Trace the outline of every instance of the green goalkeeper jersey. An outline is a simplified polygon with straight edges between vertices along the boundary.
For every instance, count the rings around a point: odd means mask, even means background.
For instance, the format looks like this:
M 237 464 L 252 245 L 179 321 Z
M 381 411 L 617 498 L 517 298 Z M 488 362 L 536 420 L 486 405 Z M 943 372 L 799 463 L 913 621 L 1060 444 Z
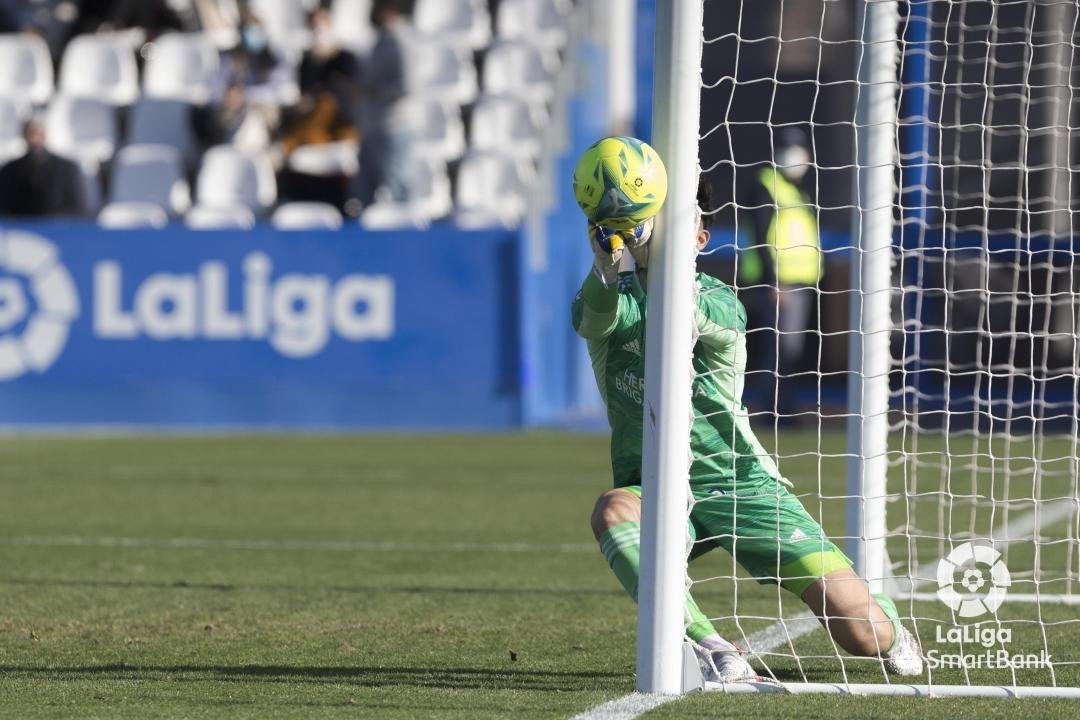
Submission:
M 693 352 L 694 377 L 692 391 L 694 419 L 691 432 L 692 464 L 690 470 L 690 484 L 728 491 L 762 483 L 786 482 L 752 431 L 742 399 L 746 358 L 746 314 L 733 289 L 713 277 L 699 273 L 694 320 L 698 337 Z M 572 320 L 575 331 L 586 339 L 597 384 L 605 404 L 612 433 L 611 454 L 615 487 L 639 485 L 643 434 L 644 366 L 646 295 L 634 272 L 621 273 L 617 283 L 608 288 L 590 271 L 572 305 Z

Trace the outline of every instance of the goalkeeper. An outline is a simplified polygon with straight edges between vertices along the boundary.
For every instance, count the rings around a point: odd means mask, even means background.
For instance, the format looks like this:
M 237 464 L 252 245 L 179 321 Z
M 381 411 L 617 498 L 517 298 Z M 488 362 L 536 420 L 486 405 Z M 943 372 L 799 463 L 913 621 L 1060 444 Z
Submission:
M 867 584 L 853 572 L 850 560 L 831 542 L 789 489 L 790 485 L 754 435 L 741 401 L 745 366 L 745 312 L 733 289 L 715 279 L 699 272 L 695 314 L 697 338 L 693 355 L 694 365 L 691 488 L 695 501 L 689 519 L 690 534 L 695 538 L 691 559 L 719 546 L 726 550 L 759 582 L 773 582 L 800 597 L 817 616 L 839 646 L 856 656 L 881 657 L 888 671 L 906 676 L 922 673 L 922 661 L 917 641 L 900 623 L 895 605 L 886 595 L 870 595 Z M 611 249 L 613 232 L 591 224 L 589 234 L 596 261 L 572 304 L 572 320 L 575 331 L 586 339 L 600 393 L 606 405 L 611 431 L 611 457 L 615 488 L 600 496 L 591 517 L 592 530 L 608 563 L 625 590 L 636 600 L 639 564 L 646 296 L 650 222 L 619 234 L 636 263 L 636 271 L 620 272 L 622 248 Z M 723 682 L 753 681 L 759 678 L 734 645 L 722 639 L 688 592 L 686 596 L 686 630 L 703 664 L 707 680 Z M 705 182 L 697 193 L 701 211 L 694 241 L 700 253 L 709 240 L 710 200 Z

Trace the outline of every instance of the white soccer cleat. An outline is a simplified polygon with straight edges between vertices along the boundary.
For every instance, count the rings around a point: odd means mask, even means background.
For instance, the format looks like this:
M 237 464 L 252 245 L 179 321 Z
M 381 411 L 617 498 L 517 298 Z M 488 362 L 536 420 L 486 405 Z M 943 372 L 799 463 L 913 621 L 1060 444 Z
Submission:
M 703 677 L 706 682 L 725 683 L 736 683 L 761 682 L 762 680 L 752 667 L 738 652 L 726 651 L 697 651 L 703 670 Z
M 899 630 L 899 636 L 895 641 L 892 648 L 884 658 L 885 667 L 889 673 L 902 676 L 912 676 L 921 675 L 923 671 L 923 661 L 919 644 L 915 637 L 902 625 Z

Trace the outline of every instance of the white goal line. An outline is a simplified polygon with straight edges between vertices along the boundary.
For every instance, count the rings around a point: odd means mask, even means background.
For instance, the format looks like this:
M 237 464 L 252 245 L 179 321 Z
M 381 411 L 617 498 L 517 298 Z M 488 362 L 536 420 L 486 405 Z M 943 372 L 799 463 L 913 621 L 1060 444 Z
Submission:
M 1071 594 L 1053 593 L 1018 593 L 1010 592 L 1003 597 L 1005 603 L 1023 603 L 1071 605 L 1080 605 L 1080 596 Z M 935 601 L 939 599 L 936 592 L 912 592 L 894 595 L 893 599 L 909 599 L 919 601 Z
M 771 693 L 794 694 L 821 694 L 867 696 L 948 697 L 975 697 L 1009 699 L 1053 698 L 1080 699 L 1080 688 L 1064 687 L 947 685 L 913 685 L 896 683 L 866 684 L 822 683 L 732 683 L 728 684 L 707 682 L 704 691 L 730 694 Z

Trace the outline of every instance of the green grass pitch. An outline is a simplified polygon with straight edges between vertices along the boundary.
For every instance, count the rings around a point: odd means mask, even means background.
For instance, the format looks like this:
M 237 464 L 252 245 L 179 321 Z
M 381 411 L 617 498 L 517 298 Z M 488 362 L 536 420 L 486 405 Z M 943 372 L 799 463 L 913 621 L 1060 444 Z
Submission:
M 586 522 L 594 497 L 609 485 L 606 438 L 584 435 L 530 434 L 489 436 L 66 438 L 0 438 L 0 718 L 503 717 L 564 718 L 633 690 L 634 612 L 592 542 Z M 822 697 L 731 697 L 704 695 L 678 700 L 645 717 L 954 718 L 1078 716 L 1080 705 L 1061 702 Z M 1056 660 L 1079 661 L 1080 623 L 1075 608 L 1043 608 Z M 747 633 L 764 626 L 777 614 L 777 591 L 740 580 L 737 597 Z M 830 653 L 825 634 L 817 629 L 795 644 L 812 679 L 839 681 L 843 670 Z M 698 599 L 726 632 L 737 637 L 731 580 L 701 583 Z M 804 493 L 814 490 L 820 462 L 809 454 L 785 460 L 784 469 Z M 730 573 L 730 559 L 716 552 L 692 566 L 695 578 Z M 812 433 L 783 436 L 784 452 L 815 449 Z M 881 681 L 867 664 L 846 663 L 849 678 Z M 1080 686 L 1076 665 L 1063 664 L 1056 673 L 1059 684 Z M 777 673 L 796 673 L 793 659 L 778 656 L 766 658 Z M 824 467 L 826 493 L 841 492 L 842 474 Z M 823 500 L 821 508 L 832 531 L 842 527 L 843 516 Z M 945 617 L 929 602 L 913 608 L 924 618 Z M 839 453 L 844 439 L 829 435 L 824 444 Z M 1001 497 L 1025 492 L 1014 480 Z M 801 609 L 786 598 L 785 616 Z

